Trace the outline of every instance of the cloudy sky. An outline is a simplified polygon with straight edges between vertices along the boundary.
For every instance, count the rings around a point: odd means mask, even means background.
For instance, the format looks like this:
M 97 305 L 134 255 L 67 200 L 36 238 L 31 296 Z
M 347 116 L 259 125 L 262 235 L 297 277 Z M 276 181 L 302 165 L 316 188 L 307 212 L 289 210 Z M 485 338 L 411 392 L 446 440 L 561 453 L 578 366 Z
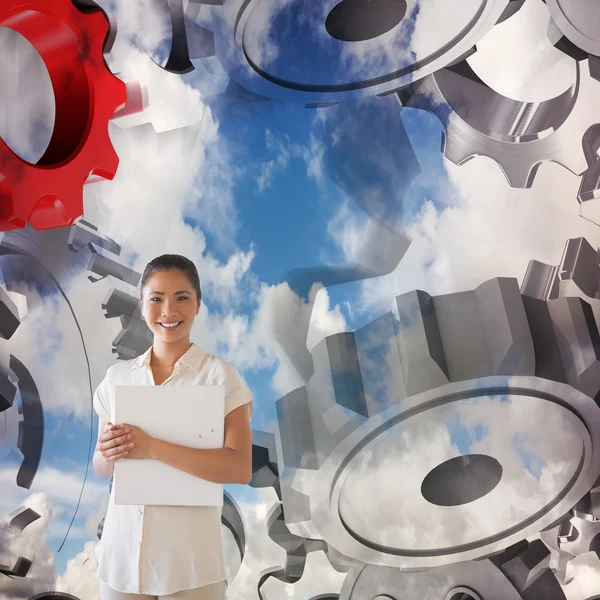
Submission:
M 199 268 L 204 301 L 193 331 L 194 342 L 237 366 L 254 394 L 253 428 L 273 432 L 276 426 L 275 401 L 302 384 L 309 351 L 327 335 L 358 329 L 389 310 L 395 296 L 418 288 L 434 295 L 470 290 L 492 277 L 515 277 L 520 283 L 531 259 L 557 265 L 567 239 L 584 236 L 596 247 L 600 244 L 600 210 L 585 206 L 589 220 L 583 219 L 576 199 L 580 178 L 557 163 L 542 163 L 531 189 L 510 188 L 500 167 L 489 157 L 477 157 L 458 167 L 440 154 L 443 125 L 431 112 L 401 106 L 394 94 L 330 107 L 306 108 L 303 103 L 280 101 L 245 102 L 232 94 L 222 96 L 230 78 L 200 66 L 183 77 L 164 72 L 149 56 L 163 63 L 170 33 L 164 20 L 139 3 L 100 1 L 120 26 L 108 64 L 125 81 L 139 80 L 148 92 L 148 108 L 141 114 L 110 123 L 109 134 L 121 161 L 115 180 L 86 185 L 84 196 L 85 218 L 122 247 L 120 260 L 138 271 L 156 255 L 170 251 L 191 257 Z M 95 530 L 108 502 L 108 482 L 99 479 L 87 463 L 91 435 L 96 435 L 90 395 L 114 360 L 110 343 L 121 330 L 117 319 L 105 319 L 100 305 L 116 283 L 108 279 L 92 284 L 79 264 L 74 266 L 65 291 L 74 309 L 74 314 L 52 282 L 22 259 L 1 257 L 0 271 L 24 274 L 17 288 L 27 299 L 27 316 L 7 348 L 27 366 L 37 385 L 44 408 L 45 439 L 40 465 L 30 491 L 15 486 L 19 457 L 9 454 L 10 436 L 0 439 L 0 479 L 7 492 L 0 499 L 0 517 L 25 504 L 42 515 L 10 549 L 13 554 L 36 557 L 27 580 L 0 581 L 0 598 L 26 598 L 51 586 L 88 600 L 95 600 Z M 560 94 L 575 82 L 575 62 L 551 46 L 546 37 L 548 17 L 542 0 L 528 0 L 520 12 L 489 32 L 469 63 L 479 77 L 498 92 L 519 101 L 539 102 Z M 0 90 L 0 135 L 24 158 L 37 161 L 49 140 L 54 108 L 50 83 L 40 57 L 8 30 L 0 30 L 0 70 L 11 84 Z M 300 78 L 313 66 L 314 52 L 336 52 L 324 40 L 323 27 L 303 14 L 302 3 L 288 0 L 291 13 L 277 13 L 269 1 L 248 28 L 250 54 L 276 75 L 284 68 Z M 349 80 L 411 59 L 390 32 L 377 42 L 345 49 L 339 59 Z M 600 119 L 599 83 L 590 79 L 583 62 L 584 83 L 568 126 L 581 134 Z M 564 589 L 570 600 L 584 600 L 600 587 L 600 571 L 594 555 L 577 558 L 577 578 Z M 427 54 L 433 41 L 425 35 L 431 11 L 418 12 L 411 2 L 413 53 Z M 272 500 L 258 491 L 226 486 L 251 515 L 264 515 Z M 292 268 L 325 268 L 332 286 L 308 292 L 315 271 L 306 270 L 300 285 L 288 275 Z M 304 43 L 305 55 L 284 44 L 292 16 L 312 38 Z M 535 447 L 542 461 L 555 458 L 546 438 Z M 320 65 L 306 81 L 331 78 L 328 65 Z M 438 438 L 446 453 L 458 447 L 447 431 Z M 575 137 L 569 140 L 576 163 L 584 159 Z M 343 269 L 359 265 L 363 277 L 342 276 Z M 483 449 L 505 433 L 493 430 Z M 553 464 L 537 473 L 537 480 L 550 476 Z M 406 513 L 423 517 L 417 502 Z M 83 343 L 90 355 L 90 372 L 83 357 Z M 261 35 L 258 16 L 266 23 L 268 35 Z M 397 251 L 399 264 L 385 269 Z M 442 26 L 433 19 L 429 31 Z M 531 496 L 531 479 L 523 489 Z M 337 3 L 327 2 L 324 15 Z

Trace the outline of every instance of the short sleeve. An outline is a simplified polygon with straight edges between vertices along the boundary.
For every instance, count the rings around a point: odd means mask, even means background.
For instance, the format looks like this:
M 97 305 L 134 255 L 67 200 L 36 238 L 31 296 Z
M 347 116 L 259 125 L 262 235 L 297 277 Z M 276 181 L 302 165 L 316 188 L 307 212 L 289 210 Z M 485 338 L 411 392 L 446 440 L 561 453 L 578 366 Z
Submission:
M 252 415 L 252 393 L 245 383 L 237 370 L 231 365 L 227 365 L 227 374 L 225 384 L 225 416 L 237 408 L 245 404 L 250 403 L 250 419 Z
M 93 406 L 100 419 L 101 419 L 105 422 L 110 422 L 110 409 L 108 393 L 108 372 L 107 374 L 97 388 L 93 397 Z
M 235 409 L 245 404 L 250 403 L 250 419 L 252 416 L 252 393 L 248 387 L 241 389 L 226 397 L 225 402 L 225 416 Z

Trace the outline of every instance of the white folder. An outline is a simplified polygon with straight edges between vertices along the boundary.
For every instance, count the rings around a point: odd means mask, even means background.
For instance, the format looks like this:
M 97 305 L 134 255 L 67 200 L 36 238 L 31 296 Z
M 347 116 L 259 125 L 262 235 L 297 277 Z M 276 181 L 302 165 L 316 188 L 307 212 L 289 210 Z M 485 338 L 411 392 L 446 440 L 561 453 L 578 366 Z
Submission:
M 196 448 L 222 448 L 224 442 L 225 390 L 223 385 L 205 385 L 133 386 L 115 386 L 115 405 L 114 424 L 126 423 L 140 427 L 153 437 L 181 445 Z M 154 459 L 134 459 L 122 458 L 115 462 L 113 489 L 115 505 L 126 505 L 223 506 L 223 485 L 199 478 Z

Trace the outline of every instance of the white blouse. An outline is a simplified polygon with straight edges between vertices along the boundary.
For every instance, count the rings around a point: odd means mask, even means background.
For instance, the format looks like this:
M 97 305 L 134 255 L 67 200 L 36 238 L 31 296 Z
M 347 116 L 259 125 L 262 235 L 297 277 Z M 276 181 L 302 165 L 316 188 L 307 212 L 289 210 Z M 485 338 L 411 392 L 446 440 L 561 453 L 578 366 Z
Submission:
M 200 507 L 139 505 L 115 505 L 113 487 L 100 541 L 97 548 L 99 579 L 117 591 L 128 593 L 163 595 L 227 580 L 221 538 L 221 507 Z M 160 385 L 225 385 L 225 415 L 247 402 L 252 410 L 252 395 L 238 372 L 232 365 L 192 344 L 189 349 L 175 364 L 173 374 Z M 107 369 L 106 375 L 94 394 L 93 406 L 100 418 L 114 423 L 114 385 L 155 385 L 150 367 L 151 349 L 135 359 L 121 361 Z

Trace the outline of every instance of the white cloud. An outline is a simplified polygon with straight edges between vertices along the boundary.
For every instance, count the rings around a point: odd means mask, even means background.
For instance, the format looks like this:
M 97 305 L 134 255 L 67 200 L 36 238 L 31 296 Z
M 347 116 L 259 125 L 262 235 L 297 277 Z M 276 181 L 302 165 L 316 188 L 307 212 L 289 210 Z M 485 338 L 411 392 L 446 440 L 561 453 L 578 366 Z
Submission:
M 309 301 L 305 302 L 294 293 L 286 282 L 270 288 L 263 287 L 259 310 L 256 316 L 256 327 L 265 337 L 265 342 L 278 353 L 280 361 L 278 368 L 273 377 L 272 384 L 276 391 L 282 395 L 303 384 L 304 382 L 295 367 L 311 359 L 307 352 L 326 336 L 346 330 L 347 326 L 338 304 L 330 309 L 329 296 L 326 289 L 318 290 L 314 287 L 309 296 Z
M 99 600 L 100 596 L 99 589 L 99 580 L 96 572 L 98 564 L 96 553 L 97 542 L 89 541 L 84 545 L 84 550 L 68 561 L 64 573 L 56 578 L 56 591 L 71 594 L 82 600 Z
M 23 557 L 33 562 L 26 578 L 11 579 L 3 576 L 0 591 L 0 600 L 16 600 L 22 598 L 29 598 L 35 594 L 52 590 L 55 574 L 54 553 L 47 544 L 47 529 L 49 521 L 53 518 L 54 513 L 48 502 L 47 496 L 42 493 L 35 493 L 28 496 L 20 505 L 30 508 L 39 514 L 40 518 L 32 523 L 24 529 L 22 534 L 11 541 L 8 555 L 13 558 Z M 10 512 L 18 507 L 13 505 Z
M 600 592 L 600 558 L 594 553 L 588 553 L 575 558 L 572 562 L 573 572 L 574 578 L 570 583 L 562 587 L 567 600 L 587 600 Z

